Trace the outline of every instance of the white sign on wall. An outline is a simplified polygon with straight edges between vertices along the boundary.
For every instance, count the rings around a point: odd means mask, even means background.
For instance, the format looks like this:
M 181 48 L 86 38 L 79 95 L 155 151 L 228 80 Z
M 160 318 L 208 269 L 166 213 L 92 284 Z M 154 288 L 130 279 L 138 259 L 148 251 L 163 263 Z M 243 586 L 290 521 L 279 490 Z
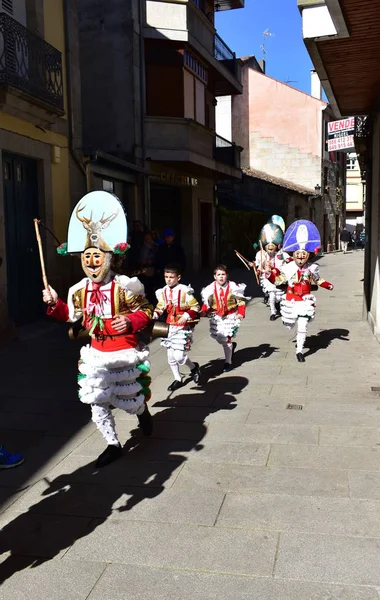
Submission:
M 329 122 L 327 124 L 327 146 L 328 152 L 333 152 L 340 151 L 349 152 L 355 149 L 354 134 L 355 136 L 355 117 L 349 117 L 341 120 Z

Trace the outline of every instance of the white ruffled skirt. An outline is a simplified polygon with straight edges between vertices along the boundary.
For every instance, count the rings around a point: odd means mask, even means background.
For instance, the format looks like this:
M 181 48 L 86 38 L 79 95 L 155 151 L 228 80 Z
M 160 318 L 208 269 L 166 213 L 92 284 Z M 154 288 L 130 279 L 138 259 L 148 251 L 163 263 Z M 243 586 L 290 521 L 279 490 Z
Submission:
M 211 337 L 221 344 L 227 343 L 230 339 L 236 336 L 238 329 L 240 325 L 241 321 L 237 316 L 238 312 L 232 313 L 224 317 L 215 314 L 211 316 L 209 325 L 210 327 L 210 333 Z
M 193 330 L 185 326 L 178 326 L 170 325 L 169 327 L 168 338 L 161 338 L 161 345 L 168 349 L 177 350 L 185 352 L 189 351 L 191 347 L 193 340 Z
M 135 414 L 146 400 L 150 397 L 149 385 L 151 380 L 148 375 L 150 364 L 148 359 L 149 353 L 148 349 L 133 348 L 111 352 L 102 352 L 87 345 L 81 349 L 79 364 L 79 372 L 78 379 L 80 400 L 86 404 L 109 404 L 122 409 L 131 414 Z
M 315 315 L 316 299 L 314 295 L 311 294 L 303 296 L 303 300 L 300 301 L 282 299 L 281 304 L 281 315 L 284 325 L 290 328 L 294 326 L 299 317 L 304 317 L 312 320 Z

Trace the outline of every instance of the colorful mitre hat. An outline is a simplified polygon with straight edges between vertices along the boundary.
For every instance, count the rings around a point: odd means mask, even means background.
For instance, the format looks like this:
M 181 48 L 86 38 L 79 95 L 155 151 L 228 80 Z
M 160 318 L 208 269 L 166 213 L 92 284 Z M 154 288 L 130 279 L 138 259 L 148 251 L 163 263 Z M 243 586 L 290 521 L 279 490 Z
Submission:
M 283 218 L 281 216 L 277 215 L 272 215 L 268 221 L 269 225 L 271 223 L 279 226 L 283 232 L 284 234 L 285 230 L 285 222 Z
M 129 247 L 127 243 L 127 221 L 123 206 L 119 199 L 112 193 L 104 191 L 94 191 L 87 194 L 78 202 L 73 211 L 69 223 L 67 244 L 63 244 L 56 250 L 61 254 L 83 253 L 89 247 L 97 248 L 105 252 L 111 252 L 117 254 L 124 254 Z
M 283 233 L 282 229 L 278 225 L 271 223 L 267 223 L 261 230 L 259 237 L 259 239 L 264 249 L 268 244 L 272 243 L 278 247 L 280 247 L 283 241 Z
M 311 221 L 305 220 L 297 220 L 289 226 L 285 233 L 283 244 L 283 251 L 288 252 L 294 252 L 298 250 L 306 250 L 307 252 L 317 254 L 321 248 L 321 241 L 319 232 L 316 226 Z

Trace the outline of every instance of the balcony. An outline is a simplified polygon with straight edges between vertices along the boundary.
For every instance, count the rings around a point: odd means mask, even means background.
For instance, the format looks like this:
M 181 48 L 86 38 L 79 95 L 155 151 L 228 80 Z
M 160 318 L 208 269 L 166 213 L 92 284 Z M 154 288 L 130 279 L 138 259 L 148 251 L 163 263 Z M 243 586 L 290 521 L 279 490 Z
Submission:
M 49 114 L 60 115 L 64 114 L 62 61 L 60 52 L 12 18 L 4 13 L 0 13 L 0 109 L 13 114 L 32 115 L 33 109 L 30 104 L 41 107 L 45 116 Z M 34 117 L 43 116 L 36 111 Z
M 231 166 L 236 169 L 240 169 L 240 156 L 242 149 L 241 147 L 221 137 L 222 136 L 215 135 L 214 140 L 214 156 L 215 160 Z
M 242 87 L 239 61 L 234 54 L 216 33 L 213 25 L 203 12 L 204 6 L 202 0 L 182 0 L 174 2 L 159 0 L 146 0 L 146 22 L 144 28 L 144 36 L 151 39 L 175 42 L 179 46 L 193 48 L 199 56 L 203 58 L 206 66 L 212 71 L 215 81 L 215 89 L 216 95 L 230 95 L 242 93 Z
M 217 61 L 218 59 L 219 64 L 224 66 L 232 75 L 241 85 L 241 70 L 240 61 L 236 58 L 236 54 L 231 50 L 219 35 L 215 32 L 214 39 L 214 56 Z M 224 78 L 217 77 L 217 83 L 218 95 L 229 95 L 228 82 L 224 82 Z
M 146 154 L 150 160 L 162 162 L 179 163 L 197 175 L 202 174 L 206 177 L 224 179 L 241 177 L 237 157 L 233 156 L 234 151 L 230 148 L 216 148 L 215 133 L 211 130 L 190 119 L 165 117 L 147 117 L 145 121 L 146 127 Z M 237 147 L 232 144 L 235 150 Z

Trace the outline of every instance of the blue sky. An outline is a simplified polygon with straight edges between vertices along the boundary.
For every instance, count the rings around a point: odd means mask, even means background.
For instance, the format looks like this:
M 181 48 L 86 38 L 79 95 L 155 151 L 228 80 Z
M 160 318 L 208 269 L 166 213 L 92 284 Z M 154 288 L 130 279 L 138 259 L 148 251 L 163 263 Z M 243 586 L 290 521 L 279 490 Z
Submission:
M 239 56 L 255 55 L 257 59 L 263 58 L 260 48 L 263 42 L 263 32 L 268 29 L 274 36 L 265 39 L 266 57 L 266 74 L 310 94 L 310 71 L 312 64 L 302 39 L 301 16 L 297 7 L 297 0 L 245 0 L 245 8 L 216 13 L 216 26 L 219 34 L 231 49 Z

